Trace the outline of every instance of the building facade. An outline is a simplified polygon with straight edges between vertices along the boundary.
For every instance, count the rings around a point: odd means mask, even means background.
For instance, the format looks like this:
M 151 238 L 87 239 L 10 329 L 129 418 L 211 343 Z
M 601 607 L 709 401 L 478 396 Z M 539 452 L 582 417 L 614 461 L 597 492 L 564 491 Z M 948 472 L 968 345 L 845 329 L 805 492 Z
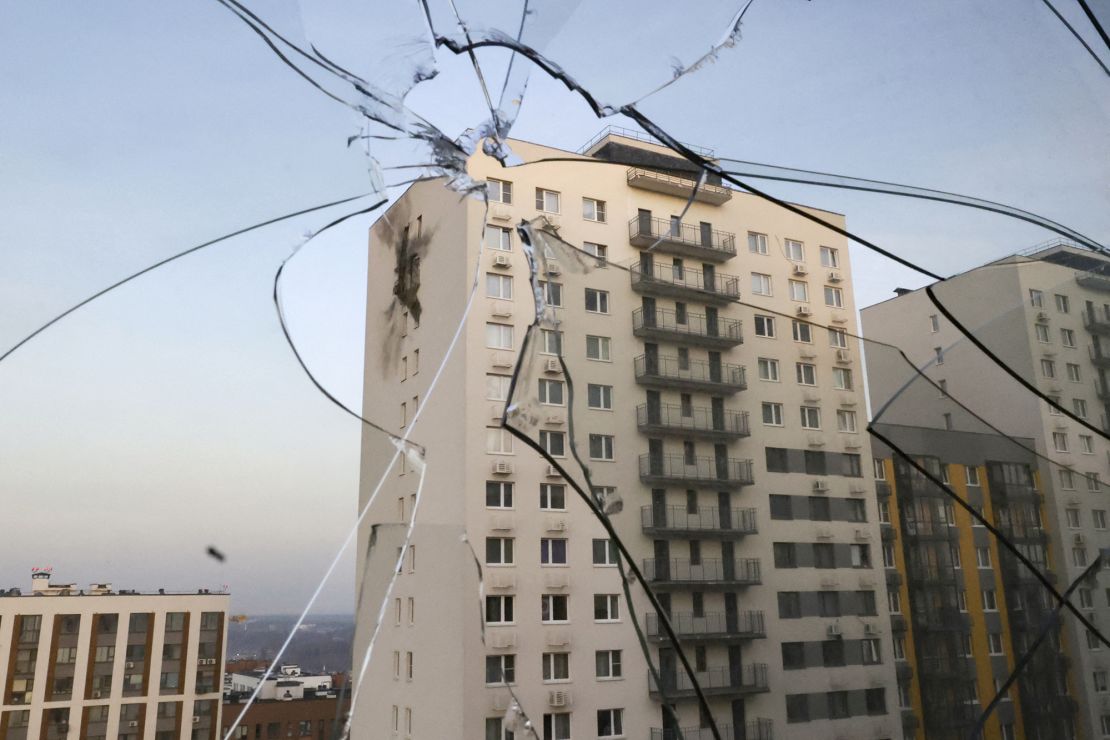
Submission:
M 868 378 L 873 408 L 898 398 L 885 409 L 882 422 L 960 431 L 987 432 L 986 426 L 956 404 L 954 398 L 996 427 L 999 441 L 1008 436 L 1027 438 L 1041 457 L 1029 463 L 1038 475 L 1037 495 L 1043 495 L 1043 531 L 1030 520 L 1016 521 L 1017 533 L 1028 530 L 1035 538 L 1046 537 L 1047 547 L 1036 547 L 1041 567 L 1053 569 L 1061 591 L 1082 574 L 1101 549 L 1110 546 L 1104 477 L 1110 456 L 1110 446 L 1104 437 L 1066 417 L 1003 372 L 945 318 L 923 290 L 916 289 L 861 311 L 865 337 L 894 344 L 905 352 L 915 371 L 892 353 L 868 350 Z M 934 286 L 938 299 L 998 357 L 1046 395 L 1105 432 L 1108 418 L 1110 351 L 1110 260 L 1058 241 L 969 271 Z M 1110 660 L 1100 643 L 1072 620 L 1065 619 L 1059 661 L 1071 661 L 1069 671 L 1051 670 L 1049 674 L 1068 678 L 1049 695 L 1061 700 L 1038 699 L 1046 723 L 1025 725 L 1027 737 L 1110 737 L 1110 705 L 1107 682 Z M 1104 624 L 1110 615 L 1110 584 L 1103 577 L 1080 589 L 1078 604 L 1096 624 Z M 937 386 L 913 378 L 919 371 Z M 1024 491 L 1028 486 L 1015 480 L 1007 482 Z M 1026 602 L 1020 595 L 1010 611 Z
M 202 592 L 190 594 L 148 594 L 112 589 L 111 584 L 96 584 L 84 591 L 73 585 L 52 585 L 49 572 L 34 572 L 32 592 L 24 596 L 17 588 L 0 593 L 0 646 L 5 656 L 0 662 L 0 736 L 8 740 L 93 740 L 109 738 L 124 740 L 214 740 L 218 737 L 228 594 Z
M 364 410 L 369 419 L 398 418 L 398 433 L 409 424 L 463 314 L 483 239 L 477 299 L 413 438 L 428 450 L 419 522 L 362 691 L 375 699 L 355 708 L 355 737 L 505 737 L 502 719 L 511 701 L 503 676 L 544 739 L 628 737 L 659 740 L 711 738 L 688 680 L 639 587 L 627 605 L 605 530 L 546 461 L 498 426 L 526 329 L 534 317 L 528 265 L 513 226 L 542 216 L 563 240 L 590 254 L 589 270 L 548 260 L 542 288 L 563 332 L 537 336 L 538 352 L 554 362 L 560 349 L 577 391 L 573 400 L 557 362 L 543 364 L 524 390 L 544 408 L 536 430 L 538 441 L 572 470 L 567 436 L 572 418 L 595 485 L 624 508 L 611 519 L 669 614 L 709 700 L 712 716 L 727 738 L 892 738 L 900 735 L 885 586 L 878 557 L 880 537 L 868 444 L 847 243 L 828 229 L 750 196 L 707 182 L 684 212 L 696 179 L 688 164 L 640 135 L 610 129 L 578 154 L 513 140 L 511 147 L 527 164 L 507 170 L 480 154 L 470 161 L 470 176 L 490 182 L 491 209 L 433 182 L 414 184 L 370 230 Z M 385 557 L 359 562 L 359 588 L 380 595 L 413 503 L 420 473 L 403 461 L 389 470 L 360 536 L 361 553 L 372 546 Z M 364 434 L 361 504 L 366 505 L 396 450 L 380 434 Z M 377 616 L 378 600 L 365 597 L 359 612 L 354 661 L 358 665 Z M 651 678 L 630 618 L 631 609 L 642 624 L 661 681 Z M 843 215 L 801 207 L 843 227 Z M 679 718 L 673 727 L 661 705 L 665 696 Z

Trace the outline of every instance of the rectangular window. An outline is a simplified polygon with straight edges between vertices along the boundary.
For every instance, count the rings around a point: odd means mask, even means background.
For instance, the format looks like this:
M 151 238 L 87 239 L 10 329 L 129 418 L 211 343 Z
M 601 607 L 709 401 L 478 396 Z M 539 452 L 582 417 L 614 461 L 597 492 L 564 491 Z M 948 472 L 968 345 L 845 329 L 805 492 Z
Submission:
M 748 232 L 748 239 L 749 251 L 754 254 L 768 255 L 768 246 L 767 235 L 754 232 Z
M 779 374 L 778 361 L 774 359 L 764 358 L 758 358 L 757 362 L 759 378 L 761 380 L 776 382 L 779 380 Z
M 783 642 L 781 645 L 782 665 L 784 670 L 797 670 L 806 668 L 805 659 L 805 643 L 801 642 Z
M 537 210 L 558 215 L 561 211 L 561 197 L 559 192 L 548 190 L 541 188 L 536 188 L 535 193 L 535 205 Z
M 1043 308 L 1043 292 L 1039 290 L 1031 289 L 1030 288 L 1029 293 L 1031 306 L 1035 308 Z
M 507 429 L 499 428 L 486 428 L 487 439 L 486 452 L 493 454 L 513 454 L 513 438 Z
M 543 594 L 541 598 L 541 621 L 545 623 L 552 622 L 566 622 L 568 619 L 568 596 L 560 594 Z
M 558 355 L 562 354 L 562 332 L 553 330 L 541 329 L 541 346 L 540 353 L 550 355 Z
M 1063 432 L 1053 432 L 1052 437 L 1055 451 L 1060 452 L 1068 452 L 1068 445 L 1067 434 Z
M 1058 471 L 1061 488 L 1065 490 L 1074 490 L 1075 487 L 1074 482 L 1074 472 L 1068 469 L 1061 469 Z
M 619 621 L 620 617 L 619 612 L 619 604 L 618 595 L 614 594 L 594 594 L 594 620 L 599 622 L 610 621 Z
M 1055 294 L 1055 304 L 1058 312 L 1066 314 L 1070 312 L 1070 300 L 1068 296 L 1059 294 Z
M 839 254 L 837 249 L 824 246 L 820 246 L 820 255 L 821 265 L 828 268 L 837 269 L 840 267 L 839 262 Z
M 847 410 L 839 409 L 836 411 L 838 431 L 853 433 L 857 432 L 857 421 L 856 412 L 852 410 Z
M 540 543 L 540 563 L 543 565 L 567 565 L 567 540 L 562 538 L 541 538 Z
M 766 274 L 758 273 L 751 273 L 752 287 L 752 293 L 756 295 L 772 296 L 772 287 L 771 276 Z
M 486 504 L 487 508 L 502 508 L 507 509 L 513 507 L 513 495 L 514 485 L 512 482 L 496 481 L 486 481 Z
M 796 262 L 804 262 L 804 246 L 802 242 L 790 239 L 784 239 L 784 249 L 787 259 Z
M 571 736 L 570 714 L 566 713 L 559 714 L 543 714 L 543 740 L 570 740 Z
M 792 320 L 792 333 L 794 341 L 804 343 L 812 343 L 812 327 L 810 324 L 796 320 Z
M 786 698 L 787 722 L 792 723 L 809 722 L 808 699 L 808 694 L 787 694 Z
M 600 566 L 616 566 L 618 562 L 618 551 L 616 545 L 609 539 L 592 539 L 592 557 L 593 565 Z
M 554 282 L 544 281 L 540 281 L 541 286 L 545 303 L 549 306 L 558 308 L 563 306 L 562 284 Z
M 597 734 L 598 738 L 611 738 L 624 737 L 623 722 L 623 709 L 599 709 L 597 712 Z
M 795 301 L 804 302 L 808 302 L 808 286 L 805 282 L 793 280 L 789 280 L 788 283 L 790 298 Z
M 485 620 L 487 624 L 506 624 L 514 622 L 514 596 L 486 596 L 485 603 Z
M 870 556 L 870 546 L 865 544 L 853 544 L 849 546 L 851 562 L 852 567 L 857 568 L 868 568 L 872 567 Z
M 1080 365 L 1073 363 L 1066 363 L 1066 369 L 1068 380 L 1072 382 L 1081 382 L 1081 376 Z
M 754 319 L 755 335 L 762 337 L 773 338 L 776 336 L 775 331 L 775 325 L 774 318 L 770 316 L 755 315 Z
M 590 434 L 588 438 L 590 459 L 595 460 L 611 461 L 614 460 L 614 438 L 612 435 Z
M 582 249 L 585 252 L 597 258 L 597 263 L 598 267 L 605 267 L 608 255 L 608 250 L 607 245 L 590 242 L 583 242 Z
M 485 244 L 486 248 L 497 251 L 511 251 L 512 246 L 512 231 L 507 228 L 491 225 L 487 225 L 485 229 Z
M 554 457 L 564 457 L 566 452 L 565 445 L 565 433 L 561 432 L 545 430 L 541 430 L 539 434 L 540 444 L 544 450 Z
M 588 313 L 609 314 L 609 292 L 590 288 L 585 288 L 585 308 Z
M 485 670 L 485 684 L 490 685 L 515 684 L 515 655 L 486 655 Z
M 846 718 L 850 716 L 849 710 L 848 691 L 831 691 L 826 694 L 830 719 L 837 719 Z
M 595 652 L 595 674 L 597 678 L 604 678 L 608 679 L 619 678 L 622 676 L 622 663 L 621 650 L 600 650 Z
M 796 548 L 795 543 L 787 543 L 777 542 L 773 544 L 774 564 L 776 568 L 797 568 Z
M 783 406 L 779 403 L 763 402 L 761 406 L 763 422 L 765 425 L 776 426 L 783 426 Z
M 982 547 L 976 547 L 976 559 L 978 568 L 984 568 L 988 569 L 991 568 L 991 555 L 989 546 L 984 546 Z
M 1093 445 L 1093 437 L 1089 435 L 1081 435 L 1079 437 L 1081 452 L 1085 454 L 1094 454 Z
M 778 592 L 779 617 L 782 619 L 795 619 L 801 617 L 801 603 L 800 592 L 793 591 L 789 592 Z
M 965 466 L 966 480 L 966 485 L 973 487 L 977 487 L 981 485 L 980 482 L 979 469 L 973 466 Z
M 843 390 L 853 390 L 852 374 L 851 370 L 846 368 L 833 367 L 833 388 Z
M 1086 567 L 1088 564 L 1087 553 L 1085 548 L 1072 548 L 1072 557 L 1073 565 L 1077 567 Z
M 831 347 L 843 349 L 847 349 L 847 334 L 845 330 L 830 328 L 829 327 L 828 332 L 829 343 Z
M 1046 378 L 1055 378 L 1056 376 L 1055 362 L 1053 360 L 1045 359 L 1041 359 L 1040 364 L 1042 375 Z
M 609 385 L 587 384 L 587 394 L 588 408 L 596 410 L 613 410 L 613 387 Z
M 1034 324 L 1035 333 L 1038 343 L 1046 343 L 1046 344 L 1050 342 L 1048 326 L 1043 324 Z
M 512 204 L 512 183 L 508 181 L 497 180 L 491 178 L 487 180 L 487 191 L 490 201 L 508 204 Z
M 1096 509 L 1091 511 L 1095 530 L 1106 530 L 1106 511 Z
M 611 352 L 610 347 L 611 341 L 609 337 L 586 335 L 586 355 L 588 359 L 607 362 L 611 360 Z
M 796 363 L 796 379 L 798 384 L 812 386 L 816 385 L 816 369 L 815 365 L 808 363 Z
M 824 286 L 825 305 L 836 308 L 843 308 L 843 291 L 839 288 L 831 286 Z
M 606 202 L 590 198 L 583 198 L 583 218 L 588 221 L 601 222 L 606 222 Z
M 1004 655 L 1002 636 L 1001 633 L 991 632 L 988 635 L 988 653 L 991 655 Z
M 513 284 L 511 276 L 491 273 L 486 273 L 486 281 L 487 297 L 506 300 L 511 300 L 513 297 Z
M 540 378 L 538 382 L 539 384 L 538 397 L 540 403 L 546 405 L 563 406 L 565 403 L 565 385 L 564 381 L 544 379 Z
M 1073 348 L 1076 346 L 1075 341 L 1075 334 L 1073 330 L 1069 329 L 1062 329 L 1060 330 L 1061 334 L 1061 342 L 1064 347 Z
M 486 323 L 486 335 L 487 347 L 494 349 L 505 349 L 510 350 L 514 348 L 513 337 L 513 326 L 493 323 Z
M 939 332 L 939 319 L 938 315 L 934 314 L 929 316 L 930 325 L 930 329 L 931 333 L 935 333 Z
M 985 589 L 981 591 L 982 607 L 984 611 L 997 611 L 996 592 L 992 589 Z
M 565 681 L 569 680 L 569 653 L 561 652 L 556 653 L 543 653 L 541 657 L 542 665 L 542 675 L 544 681 Z
M 818 430 L 821 428 L 820 413 L 820 409 L 816 407 L 802 406 L 800 410 L 801 427 L 805 429 Z

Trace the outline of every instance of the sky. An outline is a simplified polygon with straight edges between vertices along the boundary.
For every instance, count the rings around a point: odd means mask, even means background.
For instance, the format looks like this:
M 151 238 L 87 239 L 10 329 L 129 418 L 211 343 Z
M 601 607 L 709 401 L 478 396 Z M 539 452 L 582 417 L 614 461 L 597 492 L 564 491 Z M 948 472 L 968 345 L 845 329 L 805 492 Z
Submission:
M 303 607 L 352 525 L 357 503 L 359 423 L 329 404 L 307 381 L 283 340 L 271 300 L 274 272 L 312 230 L 345 211 L 333 208 L 227 241 L 152 273 L 73 314 L 0 364 L 0 491 L 5 534 L 0 540 L 0 586 L 28 586 L 31 567 L 52 566 L 59 581 L 111 581 L 124 588 L 231 588 L 236 613 L 294 612 Z M 247 225 L 370 190 L 365 155 L 346 141 L 360 129 L 357 116 L 304 83 L 218 2 L 171 4 L 110 0 L 95 4 L 0 2 L 0 180 L 0 353 L 64 308 L 148 263 Z M 715 148 L 716 155 L 951 190 L 1026 208 L 1110 243 L 1109 81 L 1038 0 L 905 4 L 755 0 L 733 49 L 640 104 L 641 110 L 679 139 Z M 606 103 L 628 103 L 668 80 L 675 60 L 688 65 L 723 36 L 735 4 L 628 2 L 578 3 L 564 21 L 541 2 L 525 36 Z M 283 291 L 292 334 L 311 368 L 348 406 L 360 407 L 367 231 L 373 214 L 354 219 L 310 244 L 290 263 Z M 1045 230 L 990 214 L 901 198 L 764 182 L 759 185 L 784 198 L 846 213 L 850 229 L 938 274 L 951 274 L 1051 238 Z M 431 58 L 417 4 L 281 2 L 254 5 L 279 28 L 388 89 L 404 90 L 414 64 Z M 574 150 L 619 116 L 600 122 L 575 94 L 535 70 L 512 136 Z M 440 74 L 409 91 L 405 104 L 454 137 L 487 115 L 468 61 L 441 50 L 433 56 Z M 854 245 L 852 255 L 858 306 L 886 299 L 895 286 L 918 287 L 927 278 Z M 353 602 L 353 559 L 348 552 L 317 604 L 320 612 L 349 611 Z M 520 18 L 517 4 L 459 3 L 474 27 L 497 24 L 513 33 Z M 407 176 L 391 167 L 423 161 L 412 146 L 373 145 L 391 183 Z M 509 56 L 492 50 L 478 57 L 497 90 Z M 204 553 L 210 545 L 226 554 L 222 564 Z M 1081 17 L 1066 6 L 1063 12 L 1083 29 Z

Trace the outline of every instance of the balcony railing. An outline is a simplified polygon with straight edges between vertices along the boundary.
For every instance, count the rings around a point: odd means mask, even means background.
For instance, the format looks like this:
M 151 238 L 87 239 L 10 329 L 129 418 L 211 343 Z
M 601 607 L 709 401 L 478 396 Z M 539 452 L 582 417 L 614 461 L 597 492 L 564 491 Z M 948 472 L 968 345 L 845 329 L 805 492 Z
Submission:
M 657 356 L 639 355 L 634 361 L 636 379 L 640 384 L 691 390 L 699 390 L 723 394 L 735 393 L 747 389 L 745 367 L 737 365 L 707 362 L 702 360 L 689 360 L 684 362 L 676 356 Z
M 713 641 L 743 640 L 766 636 L 763 611 L 746 611 L 735 614 L 721 613 L 707 613 L 699 616 L 692 613 L 674 613 L 669 616 L 670 623 L 681 640 L 692 641 L 704 640 Z M 646 616 L 646 628 L 648 637 L 659 641 L 666 639 L 666 634 L 656 613 L 650 611 Z
M 1110 275 L 1096 271 L 1088 271 L 1086 272 L 1077 272 L 1075 276 L 1078 284 L 1084 287 L 1096 290 L 1110 292 Z
M 1110 316 L 1104 315 L 1100 317 L 1096 312 L 1084 310 L 1082 311 L 1083 323 L 1089 332 L 1107 335 L 1110 334 Z
M 720 206 L 731 198 L 731 190 L 716 184 L 704 183 L 695 190 L 696 178 L 692 175 L 686 176 L 633 167 L 627 170 L 627 181 L 630 186 L 683 198 L 688 200 L 692 193 L 694 200 Z
M 910 519 L 905 521 L 902 530 L 903 536 L 916 538 L 939 539 L 950 539 L 956 537 L 958 533 L 954 527 L 950 527 L 945 521 L 917 520 Z
M 706 695 L 720 696 L 764 692 L 768 691 L 767 672 L 767 664 L 755 663 L 734 668 L 726 667 L 713 667 L 695 674 L 698 684 Z M 693 684 L 688 675 L 682 672 L 661 675 L 663 694 L 669 699 L 692 698 L 696 696 Z M 654 696 L 660 696 L 660 688 L 653 676 L 649 673 L 649 692 Z
M 885 498 L 891 496 L 891 487 L 888 481 L 879 481 L 875 481 L 876 495 L 881 498 Z
M 637 407 L 637 426 L 641 431 L 651 433 L 675 433 L 687 437 L 701 437 L 715 439 L 724 439 L 746 437 L 750 435 L 748 413 L 728 410 L 715 411 L 710 407 L 686 407 L 672 404 L 654 405 L 642 404 Z
M 667 340 L 718 348 L 729 348 L 743 343 L 742 324 L 740 320 L 687 312 L 680 313 L 669 309 L 660 309 L 646 310 L 642 307 L 633 310 L 633 334 L 639 338 Z
M 730 725 L 717 725 L 722 740 L 773 740 L 773 725 L 770 719 L 754 719 L 746 722 L 744 726 L 734 728 Z M 712 729 L 704 727 L 673 729 L 651 728 L 651 740 L 715 740 Z
M 1097 347 L 1093 345 L 1089 345 L 1089 355 L 1092 363 L 1099 367 L 1106 368 L 1110 368 L 1110 351 Z
M 688 224 L 643 215 L 631 219 L 628 224 L 630 244 L 639 247 L 654 247 L 657 252 L 684 255 L 712 261 L 724 261 L 736 255 L 735 237 L 733 233 L 714 230 L 707 224 Z
M 645 534 L 684 536 L 690 535 L 713 536 L 728 536 L 744 534 L 753 534 L 757 532 L 755 509 L 731 509 L 727 508 L 722 511 L 719 507 L 697 507 L 693 512 L 683 506 L 667 506 L 660 508 L 648 505 L 641 508 L 642 527 Z
M 642 263 L 634 263 L 630 268 L 631 289 L 639 293 L 670 296 L 698 300 L 709 303 L 727 303 L 739 298 L 739 277 L 731 275 L 721 274 L 710 271 L 656 262 L 652 262 L 646 265 Z
M 645 577 L 659 587 L 697 585 L 704 587 L 713 586 L 752 585 L 761 583 L 760 561 L 756 559 L 703 559 L 695 564 L 687 559 L 663 559 L 649 558 L 644 560 L 643 567 Z
M 642 454 L 639 461 L 639 473 L 642 481 L 649 484 L 668 484 L 690 486 L 720 487 L 733 489 L 754 483 L 752 461 L 729 458 L 701 457 L 689 458 L 683 455 L 660 455 Z

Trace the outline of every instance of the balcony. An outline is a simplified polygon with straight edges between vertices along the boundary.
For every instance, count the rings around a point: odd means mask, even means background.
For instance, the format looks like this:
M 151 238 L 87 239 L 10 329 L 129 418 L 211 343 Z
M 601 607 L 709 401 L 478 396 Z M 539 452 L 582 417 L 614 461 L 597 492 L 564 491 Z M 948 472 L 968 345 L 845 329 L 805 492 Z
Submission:
M 875 484 L 876 492 L 876 496 L 882 498 L 888 498 L 891 494 L 891 487 L 888 481 L 876 481 Z
M 651 357 L 642 354 L 634 359 L 636 381 L 642 385 L 680 390 L 703 391 L 711 393 L 731 395 L 747 388 L 745 368 L 739 365 L 715 363 L 698 360 L 690 360 L 684 363 L 676 356 L 665 356 Z
M 693 539 L 705 537 L 725 537 L 729 538 L 739 535 L 753 534 L 757 532 L 755 509 L 721 509 L 717 507 L 698 507 L 692 512 L 684 506 L 668 506 L 658 509 L 653 506 L 643 506 L 641 510 L 642 528 L 645 534 L 657 537 L 674 537 L 686 539 Z
M 658 588 L 720 588 L 725 589 L 736 586 L 756 585 L 761 583 L 760 561 L 756 559 L 703 559 L 696 564 L 687 559 L 662 559 L 648 558 L 643 561 L 644 576 Z
M 892 525 L 888 523 L 882 523 L 880 527 L 881 537 L 882 541 L 887 542 L 893 542 L 896 538 L 896 533 Z
M 668 616 L 671 624 L 680 639 L 685 642 L 711 641 L 716 642 L 734 642 L 766 637 L 763 611 L 747 611 L 732 615 L 725 613 L 707 613 L 699 616 L 692 613 L 674 613 Z M 653 640 L 662 641 L 668 639 L 656 613 L 650 611 L 645 617 L 647 636 Z
M 637 407 L 637 426 L 640 431 L 651 434 L 677 434 L 687 438 L 702 438 L 723 441 L 750 436 L 748 413 L 728 410 L 719 410 L 715 412 L 711 407 L 683 407 L 679 405 L 666 404 L 653 407 L 647 404 L 642 404 Z
M 704 183 L 693 192 L 697 182 L 696 178 L 633 167 L 627 170 L 627 182 L 629 186 L 673 196 L 688 200 L 692 193 L 696 201 L 720 206 L 731 199 L 731 190 L 722 186 Z
M 1110 354 L 1107 354 L 1101 347 L 1097 347 L 1093 345 L 1089 345 L 1089 355 L 1093 364 L 1101 368 L 1110 368 Z
M 1077 284 L 1087 288 L 1106 292 L 1110 292 L 1110 276 L 1100 271 L 1088 271 L 1084 272 L 1077 272 L 1075 276 Z
M 955 527 L 950 527 L 945 521 L 915 520 L 904 521 L 902 532 L 903 536 L 909 538 L 939 540 L 948 540 L 954 538 L 959 534 Z
M 744 727 L 735 727 L 718 724 L 717 728 L 723 740 L 773 740 L 773 728 L 772 721 L 768 719 L 754 719 L 747 722 Z M 703 727 L 683 728 L 676 730 L 655 728 L 651 728 L 651 740 L 715 740 L 711 729 Z
M 904 615 L 900 614 L 889 614 L 892 632 L 907 632 L 907 621 Z
M 642 294 L 670 297 L 682 300 L 692 300 L 716 304 L 725 304 L 739 299 L 739 277 L 731 275 L 718 274 L 710 270 L 701 270 L 656 262 L 652 262 L 647 265 L 635 263 L 629 267 L 632 291 Z
M 650 485 L 671 485 L 687 487 L 706 487 L 718 489 L 737 489 L 754 483 L 752 461 L 729 458 L 717 458 L 704 456 L 688 458 L 683 455 L 658 455 L 642 454 L 639 460 L 639 472 L 641 481 Z
M 1110 335 L 1110 319 L 1105 314 L 1101 317 L 1093 311 L 1082 311 L 1083 323 L 1088 332 L 1105 335 Z
M 636 217 L 628 222 L 630 244 L 637 247 L 652 248 L 654 252 L 690 257 L 713 262 L 722 262 L 736 256 L 735 235 L 731 233 L 713 230 L 709 224 L 703 223 L 697 225 L 675 222 L 646 215 Z
M 755 663 L 736 668 L 724 667 L 713 667 L 695 674 L 698 684 L 706 696 L 735 696 L 768 691 L 767 672 L 767 664 Z M 653 698 L 659 699 L 663 693 L 668 700 L 696 698 L 696 693 L 689 676 L 684 672 L 677 672 L 670 674 L 662 674 L 662 693 L 653 675 L 649 675 L 649 692 Z
M 633 310 L 633 335 L 643 339 L 666 341 L 702 346 L 717 349 L 728 349 L 743 343 L 742 330 L 742 321 L 735 319 L 720 318 L 714 315 L 707 315 L 663 309 L 645 310 L 641 307 Z

